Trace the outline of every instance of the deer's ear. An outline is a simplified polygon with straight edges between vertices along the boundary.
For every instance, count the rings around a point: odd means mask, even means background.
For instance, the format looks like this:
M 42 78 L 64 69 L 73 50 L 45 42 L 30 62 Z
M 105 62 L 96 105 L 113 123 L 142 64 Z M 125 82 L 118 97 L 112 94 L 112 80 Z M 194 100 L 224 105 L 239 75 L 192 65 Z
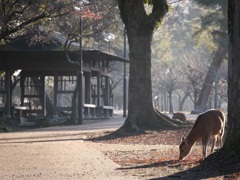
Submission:
M 188 147 L 188 143 L 185 137 L 182 137 L 182 142 L 184 142 Z

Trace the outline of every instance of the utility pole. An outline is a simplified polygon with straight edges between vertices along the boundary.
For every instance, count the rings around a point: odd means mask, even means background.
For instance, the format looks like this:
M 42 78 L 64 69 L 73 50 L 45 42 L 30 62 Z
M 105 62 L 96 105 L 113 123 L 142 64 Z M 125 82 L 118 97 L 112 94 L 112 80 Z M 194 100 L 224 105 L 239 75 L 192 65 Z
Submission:
M 79 46 L 80 50 L 79 48 L 80 54 L 79 61 L 78 78 L 78 124 L 82 124 L 83 122 L 83 117 L 82 100 L 82 81 L 83 77 L 82 64 L 82 18 L 80 15 L 80 39 Z
M 124 117 L 128 116 L 126 114 L 127 105 L 125 104 L 127 104 L 126 100 L 127 94 L 126 90 L 127 91 L 126 76 L 126 62 L 124 62 L 124 70 L 123 85 L 123 117 Z M 126 58 L 126 28 L 124 28 L 124 58 Z

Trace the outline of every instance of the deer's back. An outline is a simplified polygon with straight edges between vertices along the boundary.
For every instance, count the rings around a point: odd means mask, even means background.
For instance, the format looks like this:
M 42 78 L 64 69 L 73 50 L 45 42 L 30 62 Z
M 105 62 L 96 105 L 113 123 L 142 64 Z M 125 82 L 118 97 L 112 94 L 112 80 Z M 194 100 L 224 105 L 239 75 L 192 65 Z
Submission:
M 225 118 L 223 112 L 220 112 L 222 111 L 215 109 L 211 109 L 213 110 L 209 110 L 199 115 L 196 121 L 192 130 L 196 130 L 203 135 L 200 136 L 211 135 L 216 135 L 220 133 L 224 127 L 225 123 Z

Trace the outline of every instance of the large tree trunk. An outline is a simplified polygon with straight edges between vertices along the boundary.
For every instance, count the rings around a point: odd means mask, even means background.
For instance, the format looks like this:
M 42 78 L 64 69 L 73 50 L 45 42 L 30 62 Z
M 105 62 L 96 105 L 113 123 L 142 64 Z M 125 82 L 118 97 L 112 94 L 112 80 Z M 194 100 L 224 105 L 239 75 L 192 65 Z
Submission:
M 229 32 L 230 38 L 229 51 L 228 74 L 228 121 L 227 126 L 228 126 L 226 138 L 223 148 L 221 152 L 224 157 L 228 157 L 229 155 L 233 155 L 240 154 L 240 130 L 239 132 L 240 126 L 240 86 L 239 82 L 240 76 L 240 26 L 239 28 L 240 20 L 240 0 L 229 0 L 229 7 L 228 11 L 229 19 Z
M 149 118 L 151 118 L 153 109 L 152 102 L 151 78 L 151 48 L 150 50 L 151 37 L 143 37 L 146 35 L 142 35 L 136 38 L 136 32 L 131 32 L 131 30 L 128 30 L 129 43 L 130 53 L 130 61 L 131 59 L 130 65 L 129 88 L 129 98 L 128 111 L 129 119 L 131 119 L 132 123 L 136 124 L 137 126 L 144 127 L 147 122 L 144 122 Z
M 201 112 L 201 111 L 205 111 L 207 108 L 207 103 L 209 98 L 213 83 L 216 77 L 216 73 L 217 73 L 224 58 L 227 52 L 227 49 L 220 47 L 219 47 L 210 66 L 206 77 L 197 102 L 196 109 L 197 110 Z
M 130 53 L 129 55 L 130 59 L 130 68 L 129 85 L 129 89 L 128 116 L 123 126 L 124 129 L 132 130 L 145 129 L 149 129 L 169 127 L 173 127 L 174 125 L 167 116 L 162 115 L 153 107 L 152 96 L 151 69 L 151 45 L 153 33 L 155 27 L 154 22 L 151 22 L 150 16 L 147 15 L 145 11 L 143 1 L 135 0 L 128 1 L 128 0 L 123 1 L 119 0 L 119 4 L 121 15 L 126 27 L 129 45 Z M 167 3 L 164 1 L 156 1 L 161 14 L 161 21 L 167 10 Z M 157 11 L 156 6 L 153 10 Z

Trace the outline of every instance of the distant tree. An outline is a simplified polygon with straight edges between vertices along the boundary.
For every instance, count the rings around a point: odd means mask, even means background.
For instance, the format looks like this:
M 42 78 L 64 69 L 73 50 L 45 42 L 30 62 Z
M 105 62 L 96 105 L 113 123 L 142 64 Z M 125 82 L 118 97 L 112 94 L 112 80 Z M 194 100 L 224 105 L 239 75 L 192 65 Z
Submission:
M 204 80 L 204 76 L 206 73 L 206 67 L 205 69 L 206 64 L 200 62 L 195 59 L 195 60 L 190 61 L 189 59 L 185 64 L 186 64 L 184 68 L 183 69 L 183 73 L 188 81 L 189 84 L 192 90 L 192 91 L 189 95 L 189 96 L 192 101 L 194 105 L 194 108 L 196 108 L 197 104 L 197 100 L 199 96 L 200 90 L 203 84 Z
M 200 111 L 202 111 L 206 109 L 209 98 L 210 93 L 212 89 L 214 81 L 216 84 L 218 80 L 217 73 L 223 61 L 226 56 L 226 52 L 227 52 L 226 48 L 219 47 L 216 53 L 210 66 L 204 82 L 200 92 L 200 94 L 198 98 L 197 105 L 195 108 L 198 109 L 198 107 Z
M 210 35 L 204 32 L 201 38 L 197 39 L 197 40 L 201 41 L 201 44 L 197 42 L 195 38 L 193 38 L 194 33 L 201 27 L 201 17 L 207 14 L 205 7 L 201 7 L 193 1 L 189 2 L 190 1 L 171 1 L 171 10 L 164 18 L 163 25 L 157 31 L 154 36 L 154 39 L 152 45 L 153 52 L 153 56 L 152 69 L 157 69 L 153 72 L 157 74 L 157 75 L 152 74 L 153 82 L 156 82 L 155 78 L 157 78 L 160 73 L 156 70 L 162 71 L 157 67 L 155 67 L 159 65 L 155 61 L 167 64 L 172 67 L 177 67 L 178 70 L 174 70 L 176 71 L 179 78 L 181 75 L 181 82 L 179 88 L 173 96 L 173 100 L 179 99 L 179 110 L 183 110 L 184 102 L 190 97 L 194 104 L 196 106 L 203 82 L 206 75 L 206 69 L 203 65 L 209 66 L 209 62 L 210 50 L 214 43 L 209 39 L 205 37 Z M 191 69 L 194 69 L 194 78 L 187 67 L 191 63 Z M 198 70 L 200 74 L 200 71 L 203 70 L 202 76 L 196 76 Z M 191 102 L 187 107 L 192 108 Z M 159 68 L 164 70 L 164 68 Z
M 175 90 L 179 88 L 180 80 L 173 68 L 168 68 L 167 70 L 162 73 L 160 75 L 159 73 L 161 81 L 160 82 L 162 86 L 163 89 L 168 93 L 169 103 L 169 113 L 172 114 L 174 113 L 173 100 L 173 94 Z
M 200 32 L 199 30 L 200 33 L 208 29 L 213 37 L 213 39 L 217 47 L 216 51 L 206 76 L 205 78 L 205 82 L 202 87 L 199 96 L 196 109 L 197 108 L 200 112 L 206 109 L 207 103 L 208 102 L 213 83 L 217 83 L 218 79 L 216 75 L 224 59 L 226 59 L 227 49 L 228 36 L 227 35 L 227 0 L 214 0 L 210 1 L 202 0 L 195 0 L 198 4 L 202 5 L 210 10 L 208 14 L 202 17 L 202 26 Z

